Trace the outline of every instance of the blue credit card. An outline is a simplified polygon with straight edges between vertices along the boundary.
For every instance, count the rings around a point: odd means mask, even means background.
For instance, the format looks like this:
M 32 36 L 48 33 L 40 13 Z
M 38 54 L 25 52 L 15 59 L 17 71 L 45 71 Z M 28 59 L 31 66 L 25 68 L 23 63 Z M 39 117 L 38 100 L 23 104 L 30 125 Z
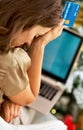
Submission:
M 64 9 L 62 13 L 62 18 L 64 18 L 65 19 L 64 24 L 65 26 L 72 27 L 74 24 L 77 16 L 80 8 L 80 4 L 79 4 L 72 2 L 67 1 L 65 5 Z

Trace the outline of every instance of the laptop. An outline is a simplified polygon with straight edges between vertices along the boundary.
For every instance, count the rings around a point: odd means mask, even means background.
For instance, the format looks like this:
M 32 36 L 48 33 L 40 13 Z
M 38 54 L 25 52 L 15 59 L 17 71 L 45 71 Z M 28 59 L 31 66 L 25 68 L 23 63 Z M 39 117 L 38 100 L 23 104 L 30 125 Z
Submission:
M 68 79 L 70 73 L 74 65 L 75 59 L 76 61 L 77 56 L 82 44 L 83 38 L 83 37 L 82 37 L 74 32 L 74 31 L 65 28 L 60 36 L 56 39 L 55 39 L 48 44 L 45 48 L 43 63 L 42 67 L 41 84 L 40 91 L 38 96 L 35 102 L 32 103 L 27 106 L 29 106 L 38 111 L 46 115 L 47 114 L 49 113 L 51 109 L 57 102 L 61 96 L 65 88 L 65 85 Z

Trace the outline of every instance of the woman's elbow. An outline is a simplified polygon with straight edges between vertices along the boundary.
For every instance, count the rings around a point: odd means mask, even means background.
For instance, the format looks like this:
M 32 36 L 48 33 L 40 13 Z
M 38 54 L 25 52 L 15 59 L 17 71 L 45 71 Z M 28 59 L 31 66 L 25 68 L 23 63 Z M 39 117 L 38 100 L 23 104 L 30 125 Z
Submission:
M 23 101 L 19 102 L 18 106 L 19 105 L 24 106 L 30 105 L 28 104 L 35 102 L 36 98 L 36 97 L 33 98 L 25 100 L 22 102 Z

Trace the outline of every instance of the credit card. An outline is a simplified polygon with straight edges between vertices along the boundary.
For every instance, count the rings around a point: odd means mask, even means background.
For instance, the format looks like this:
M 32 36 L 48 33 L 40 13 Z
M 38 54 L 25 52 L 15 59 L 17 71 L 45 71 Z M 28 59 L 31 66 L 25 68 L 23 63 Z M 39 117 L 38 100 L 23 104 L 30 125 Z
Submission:
M 74 24 L 77 16 L 80 8 L 80 4 L 79 4 L 72 2 L 67 1 L 63 10 L 62 14 L 62 18 L 64 18 L 65 22 L 64 20 L 64 25 L 70 27 L 72 27 Z

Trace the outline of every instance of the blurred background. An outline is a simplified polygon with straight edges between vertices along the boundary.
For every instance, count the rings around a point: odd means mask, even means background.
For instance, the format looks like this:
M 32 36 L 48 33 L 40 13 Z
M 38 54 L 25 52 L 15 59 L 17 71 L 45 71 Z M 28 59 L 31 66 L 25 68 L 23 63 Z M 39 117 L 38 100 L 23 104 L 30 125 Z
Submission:
M 65 90 L 61 97 L 55 106 L 52 108 L 51 113 L 58 118 L 64 121 L 67 126 L 68 126 L 68 130 L 83 130 L 83 45 L 82 45 L 78 59 L 75 64 L 74 67 L 73 71 L 68 80 L 68 82 Z M 83 36 L 83 0 L 69 0 L 67 1 L 72 1 L 80 4 L 80 10 L 77 17 L 74 25 L 71 29 L 75 31 L 79 34 Z M 62 0 L 62 7 L 63 9 L 67 0 Z

